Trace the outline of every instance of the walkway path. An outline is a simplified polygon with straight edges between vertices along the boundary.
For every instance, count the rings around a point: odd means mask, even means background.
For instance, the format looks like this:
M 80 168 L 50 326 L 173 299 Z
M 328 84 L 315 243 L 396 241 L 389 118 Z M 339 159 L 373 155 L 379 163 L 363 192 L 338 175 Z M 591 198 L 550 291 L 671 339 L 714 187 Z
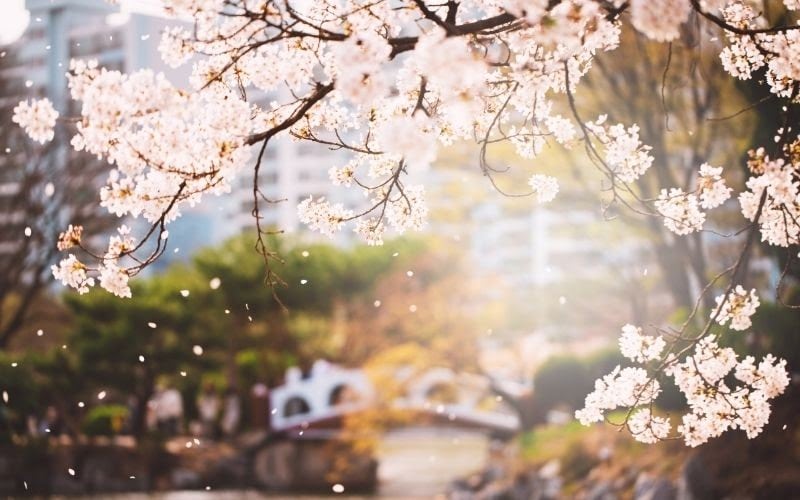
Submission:
M 407 497 L 430 498 L 444 491 L 449 482 L 458 477 L 466 475 L 481 468 L 484 464 L 487 452 L 487 438 L 483 434 L 454 429 L 406 428 L 388 434 L 384 439 L 379 454 L 379 476 L 381 483 L 379 490 L 379 497 Z

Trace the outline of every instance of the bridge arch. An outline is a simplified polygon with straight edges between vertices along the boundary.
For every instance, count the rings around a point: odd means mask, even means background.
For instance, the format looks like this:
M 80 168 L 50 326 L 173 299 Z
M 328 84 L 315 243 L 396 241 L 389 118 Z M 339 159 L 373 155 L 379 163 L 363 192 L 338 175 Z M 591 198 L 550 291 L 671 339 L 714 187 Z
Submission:
M 449 382 L 439 381 L 429 386 L 424 395 L 425 400 L 431 403 L 438 404 L 455 404 L 459 402 L 459 388 L 454 382 L 450 381 Z
M 361 390 L 350 383 L 346 382 L 341 382 L 333 386 L 329 393 L 328 404 L 333 407 L 343 405 L 357 403 L 364 399 L 364 395 Z
M 272 428 L 277 430 L 290 428 L 327 418 L 333 418 L 367 405 L 373 395 L 374 389 L 362 370 L 351 369 L 333 365 L 323 360 L 318 360 L 314 364 L 307 376 L 303 377 L 299 369 L 291 368 L 287 371 L 285 384 L 270 390 L 271 422 Z
M 301 396 L 294 395 L 288 398 L 283 406 L 283 410 L 282 413 L 283 417 L 288 418 L 299 415 L 309 414 L 311 411 L 311 407 L 306 399 Z

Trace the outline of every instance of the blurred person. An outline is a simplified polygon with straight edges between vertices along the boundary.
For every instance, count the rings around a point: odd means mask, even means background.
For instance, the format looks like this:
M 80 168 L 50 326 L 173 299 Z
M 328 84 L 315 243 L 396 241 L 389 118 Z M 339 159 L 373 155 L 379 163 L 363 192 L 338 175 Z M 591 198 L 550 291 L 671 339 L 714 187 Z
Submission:
M 0 405 L 0 445 L 12 444 L 12 438 L 13 432 L 11 419 L 6 405 Z
M 132 435 L 134 434 L 134 428 L 135 424 L 138 420 L 139 406 L 139 399 L 134 395 L 129 395 L 127 399 L 126 404 L 128 410 L 128 414 L 123 426 L 123 434 Z
M 173 436 L 179 433 L 183 414 L 183 408 L 182 397 L 179 391 L 174 388 L 165 388 L 162 384 L 157 390 L 154 396 L 154 408 L 156 424 L 158 429 L 168 435 Z
M 39 435 L 38 431 L 39 427 L 38 420 L 37 416 L 33 414 L 29 414 L 26 418 L 26 427 L 28 435 L 35 437 Z
M 156 384 L 155 389 L 147 404 L 148 411 L 146 417 L 148 428 L 152 430 L 161 430 L 159 405 L 163 394 L 166 389 L 164 385 L 160 382 Z
M 217 429 L 216 425 L 220 409 L 220 399 L 215 388 L 213 383 L 208 382 L 199 396 L 198 396 L 196 404 L 201 423 L 201 433 L 203 437 L 210 438 L 215 438 L 217 435 Z
M 156 415 L 157 400 L 157 396 L 158 392 L 155 392 L 148 401 L 146 407 L 145 422 L 146 430 L 151 431 L 156 430 L 158 426 Z
M 39 423 L 38 435 L 60 436 L 63 430 L 63 422 L 57 408 L 51 405 L 47 407 L 44 418 Z
M 269 430 L 270 418 L 269 391 L 266 385 L 262 383 L 257 383 L 252 386 L 250 393 L 251 399 L 251 422 L 254 428 L 261 430 Z
M 222 432 L 227 437 L 231 437 L 237 432 L 241 417 L 241 402 L 239 396 L 234 388 L 229 388 L 226 392 L 224 404 L 224 411 L 221 423 Z

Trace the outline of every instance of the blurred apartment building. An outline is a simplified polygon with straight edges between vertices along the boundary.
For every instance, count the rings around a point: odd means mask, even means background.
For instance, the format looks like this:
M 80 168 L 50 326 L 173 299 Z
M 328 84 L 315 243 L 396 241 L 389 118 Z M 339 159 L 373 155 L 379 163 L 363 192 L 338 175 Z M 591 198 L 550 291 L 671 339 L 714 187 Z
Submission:
M 190 65 L 174 70 L 163 64 L 157 49 L 162 29 L 177 22 L 161 17 L 155 0 L 145 0 L 126 4 L 142 11 L 130 12 L 101 0 L 26 0 L 26 7 L 30 13 L 30 22 L 22 36 L 9 46 L 0 48 L 5 54 L 0 70 L 0 78 L 17 84 L 4 87 L 0 102 L 15 103 L 23 98 L 47 96 L 63 116 L 77 115 L 80 109 L 69 98 L 65 74 L 72 58 L 97 59 L 101 66 L 126 72 L 147 68 L 164 73 L 175 86 L 187 88 Z M 289 232 L 301 230 L 296 208 L 298 202 L 309 195 L 326 196 L 337 201 L 352 200 L 329 182 L 327 171 L 333 165 L 345 161 L 324 147 L 283 138 L 271 142 L 262 164 L 260 185 L 264 194 L 277 203 L 262 203 L 262 225 Z M 226 238 L 254 227 L 252 177 L 249 170 L 244 170 L 231 193 L 222 197 L 208 197 L 197 207 L 184 209 L 184 215 L 170 226 L 170 249 L 158 263 L 162 266 L 173 260 L 186 258 L 201 246 L 217 244 Z M 12 196 L 20 187 L 14 183 L 13 167 L 26 160 L 19 155 L 3 154 L 0 158 L 0 197 Z M 69 138 L 62 138 L 52 155 L 53 161 L 62 162 L 77 158 L 87 162 L 86 155 L 77 154 L 65 145 Z
M 542 286 L 561 280 L 582 263 L 594 261 L 596 270 L 598 262 L 605 260 L 603 250 L 597 243 L 588 238 L 581 238 L 573 234 L 565 234 L 560 229 L 568 227 L 575 229 L 587 226 L 595 222 L 593 214 L 586 211 L 557 211 L 541 206 L 531 208 L 527 202 L 525 209 L 517 210 L 510 209 L 497 202 L 486 202 L 475 207 L 471 213 L 471 221 L 476 229 L 470 237 L 470 253 L 481 260 L 480 266 L 486 271 L 500 277 L 513 286 Z
M 604 221 L 599 209 L 569 202 L 575 195 L 567 185 L 553 202 L 538 205 L 532 197 L 507 197 L 492 187 L 491 183 L 474 168 L 466 167 L 435 169 L 428 173 L 429 199 L 431 213 L 429 231 L 461 245 L 469 260 L 470 272 L 487 283 L 495 283 L 518 289 L 536 288 L 577 280 L 601 280 L 610 266 L 645 266 L 647 250 L 643 239 L 625 233 L 613 238 L 606 237 L 610 231 L 621 229 L 619 223 Z

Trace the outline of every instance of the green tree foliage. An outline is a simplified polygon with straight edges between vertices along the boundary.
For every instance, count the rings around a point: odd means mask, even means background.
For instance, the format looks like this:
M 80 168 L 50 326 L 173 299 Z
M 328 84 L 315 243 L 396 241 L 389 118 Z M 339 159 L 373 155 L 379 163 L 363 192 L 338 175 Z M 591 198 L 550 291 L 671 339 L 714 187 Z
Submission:
M 418 342 L 427 351 L 435 350 L 434 337 L 446 338 L 450 333 L 440 330 L 454 325 L 452 317 L 465 317 L 462 310 L 446 302 L 454 283 L 447 281 L 456 267 L 451 259 L 432 243 L 408 239 L 392 241 L 381 247 L 342 247 L 274 238 L 271 243 L 283 258 L 276 269 L 286 283 L 273 291 L 263 282 L 263 263 L 246 234 L 213 248 L 201 250 L 189 264 L 176 264 L 162 274 L 134 281 L 134 298 L 122 300 L 104 293 L 63 294 L 63 302 L 69 313 L 61 331 L 51 333 L 59 342 L 48 350 L 15 357 L 19 365 L 11 369 L 11 358 L 2 360 L 0 372 L 14 410 L 4 414 L 5 422 L 21 423 L 28 414 L 42 415 L 47 406 L 56 406 L 71 431 L 109 432 L 107 413 L 95 414 L 102 404 L 128 406 L 131 430 L 139 436 L 145 429 L 146 405 L 160 383 L 176 387 L 183 393 L 186 417 L 195 418 L 194 401 L 201 386 L 210 381 L 220 390 L 231 387 L 245 396 L 253 383 L 280 384 L 287 367 L 298 365 L 306 369 L 319 358 L 359 365 L 379 353 L 403 343 Z M 419 314 L 409 314 L 407 302 L 414 296 L 421 297 Z M 379 295 L 388 307 L 377 310 L 372 303 Z M 411 280 L 405 273 L 413 268 L 419 273 Z M 436 318 L 431 327 L 420 327 Z M 100 392 L 106 392 L 102 401 L 97 400 Z
M 554 357 L 546 362 L 537 373 L 534 379 L 534 396 L 535 406 L 544 411 L 563 405 L 572 409 L 581 408 L 586 394 L 591 390 L 594 380 L 587 363 L 579 358 L 570 356 Z
M 161 276 L 139 281 L 134 285 L 139 293 L 131 300 L 119 300 L 107 294 L 92 292 L 85 295 L 65 294 L 65 299 L 74 316 L 74 325 L 68 339 L 68 344 L 75 368 L 83 378 L 77 393 L 89 402 L 95 398 L 97 390 L 105 390 L 124 403 L 129 395 L 135 396 L 137 406 L 133 428 L 138 434 L 143 428 L 146 401 L 152 396 L 158 381 L 164 377 L 178 378 L 180 371 L 190 373 L 211 365 L 209 361 L 193 353 L 193 346 L 198 345 L 209 350 L 221 341 L 214 331 L 198 327 L 193 311 L 181 293 L 187 283 L 197 279 L 189 269 L 177 268 Z
M 194 322 L 219 332 L 225 332 L 225 363 L 229 380 L 238 385 L 238 375 L 246 375 L 241 386 L 258 380 L 270 384 L 279 383 L 287 367 L 299 364 L 305 368 L 321 356 L 338 361 L 342 339 L 342 324 L 349 304 L 371 301 L 371 294 L 380 278 L 393 267 L 425 251 L 425 244 L 414 240 L 398 240 L 378 248 L 361 246 L 345 249 L 325 244 L 292 242 L 289 238 L 272 238 L 269 245 L 283 258 L 274 268 L 286 284 L 272 289 L 264 285 L 262 257 L 253 250 L 252 240 L 246 236 L 230 240 L 221 246 L 199 252 L 193 263 L 198 276 L 196 285 L 188 288 L 195 313 Z M 218 290 L 211 289 L 212 281 L 220 280 Z
M 129 415 L 129 410 L 126 406 L 120 405 L 102 405 L 93 408 L 88 412 L 83 422 L 82 427 L 83 432 L 89 436 L 110 436 L 119 433 L 123 424 Z

